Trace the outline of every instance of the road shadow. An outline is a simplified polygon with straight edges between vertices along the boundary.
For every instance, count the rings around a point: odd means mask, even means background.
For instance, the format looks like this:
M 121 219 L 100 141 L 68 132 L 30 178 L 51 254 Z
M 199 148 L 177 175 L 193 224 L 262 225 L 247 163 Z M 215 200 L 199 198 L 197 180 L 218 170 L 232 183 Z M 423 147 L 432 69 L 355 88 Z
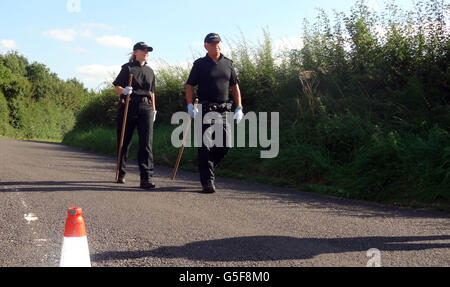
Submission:
M 450 219 L 450 214 L 433 210 L 424 210 L 409 208 L 404 208 L 373 202 L 361 200 L 343 198 L 292 189 L 260 184 L 248 183 L 242 181 L 225 178 L 220 178 L 217 182 L 216 186 L 220 189 L 229 190 L 239 190 L 239 192 L 228 193 L 226 197 L 230 199 L 243 199 L 257 201 L 271 201 L 283 204 L 288 208 L 299 208 L 298 203 L 311 212 L 315 210 L 320 213 L 332 214 L 338 216 L 351 216 L 361 218 L 373 218 L 377 217 L 382 218 L 446 218 Z
M 112 181 L 31 181 L 29 182 L 0 182 L 0 193 L 13 192 L 60 192 L 75 191 L 106 191 L 129 192 L 146 192 L 146 190 L 139 189 L 139 182 L 134 186 L 130 183 L 125 185 L 116 183 Z M 157 187 L 157 188 L 148 192 L 170 192 L 179 193 L 183 192 L 200 193 L 200 189 L 178 185 Z
M 360 218 L 441 218 L 450 219 L 450 214 L 429 210 L 420 210 L 384 205 L 366 201 L 345 199 L 341 198 L 310 193 L 298 190 L 241 181 L 233 179 L 218 177 L 216 183 L 218 190 L 217 196 L 226 199 L 234 199 L 244 202 L 252 201 L 257 202 L 269 201 L 282 204 L 283 208 L 306 209 L 310 212 L 324 213 L 336 216 L 350 216 Z M 104 174 L 115 172 L 115 157 L 84 151 L 78 148 L 66 146 L 58 143 L 50 143 L 35 141 L 36 145 L 29 145 L 30 148 L 52 151 L 62 151 L 56 155 L 57 159 L 50 168 L 55 169 L 62 169 L 76 173 L 88 173 L 86 178 L 90 178 L 90 175 L 98 175 L 104 178 Z M 19 187 L 3 188 L 0 181 L 0 192 L 15 192 L 19 191 L 28 192 L 87 191 L 127 191 L 134 192 L 139 190 L 135 185 L 117 186 L 109 183 L 95 185 L 88 181 L 84 183 L 74 181 L 69 183 L 59 182 L 45 186 L 46 183 L 34 182 L 37 186 L 32 186 L 25 183 L 18 183 Z M 155 170 L 156 174 L 162 181 L 157 190 L 161 192 L 200 192 L 199 173 L 179 170 L 175 182 L 163 180 L 170 178 L 173 169 L 156 165 Z M 129 161 L 129 174 L 139 174 L 136 161 Z
M 263 261 L 296 260 L 309 259 L 322 254 L 332 254 L 350 252 L 366 252 L 373 247 L 382 251 L 417 251 L 421 250 L 450 248 L 450 243 L 422 243 L 426 241 L 449 240 L 450 235 L 442 235 L 438 236 L 381 237 L 335 238 L 331 239 L 313 238 L 298 238 L 283 236 L 262 236 L 240 237 L 194 242 L 181 246 L 164 246 L 153 250 L 131 251 L 114 251 L 91 254 L 91 260 L 95 262 L 114 260 L 125 260 L 151 257 L 171 259 L 185 259 L 197 261 L 216 262 Z

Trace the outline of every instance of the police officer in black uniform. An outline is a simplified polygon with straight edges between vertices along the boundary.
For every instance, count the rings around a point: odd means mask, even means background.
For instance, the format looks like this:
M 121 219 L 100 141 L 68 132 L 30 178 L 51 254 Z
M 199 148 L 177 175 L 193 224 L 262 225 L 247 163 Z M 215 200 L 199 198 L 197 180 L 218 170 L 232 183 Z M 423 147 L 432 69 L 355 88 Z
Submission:
M 197 94 L 202 110 L 203 118 L 209 112 L 217 112 L 222 115 L 223 131 L 223 136 L 224 142 L 222 147 L 211 146 L 202 141 L 202 146 L 198 148 L 198 163 L 200 174 L 200 180 L 203 187 L 202 191 L 205 193 L 213 193 L 216 191 L 214 170 L 229 151 L 229 146 L 227 142 L 231 137 L 229 124 L 226 119 L 226 112 L 231 111 L 232 103 L 229 98 L 229 94 L 230 86 L 236 107 L 234 119 L 239 123 L 243 117 L 243 111 L 238 80 L 232 61 L 221 54 L 221 39 L 219 35 L 215 33 L 209 33 L 204 40 L 204 46 L 208 53 L 206 56 L 195 61 L 186 84 L 186 99 L 190 116 L 194 119 L 199 112 L 198 109 L 194 109 L 193 101 L 194 95 L 194 87 L 198 86 Z M 202 118 L 202 135 L 212 131 L 211 126 L 214 122 L 210 124 L 204 124 Z M 211 138 L 211 134 L 207 136 Z
M 125 96 L 131 93 L 124 137 L 123 147 L 119 164 L 119 174 L 118 183 L 125 184 L 126 165 L 130 143 L 135 129 L 137 127 L 139 142 L 138 161 L 140 173 L 140 188 L 147 190 L 154 189 L 153 175 L 154 169 L 152 148 L 153 132 L 153 124 L 156 119 L 155 96 L 155 76 L 154 72 L 147 64 L 149 52 L 154 50 L 143 42 L 139 42 L 134 46 L 132 56 L 129 62 L 123 65 L 119 74 L 113 83 L 115 87 L 116 93 L 121 95 L 119 106 L 117 121 L 117 137 L 119 143 L 121 134 L 124 113 L 125 101 Z M 128 86 L 130 74 L 133 74 L 132 87 Z

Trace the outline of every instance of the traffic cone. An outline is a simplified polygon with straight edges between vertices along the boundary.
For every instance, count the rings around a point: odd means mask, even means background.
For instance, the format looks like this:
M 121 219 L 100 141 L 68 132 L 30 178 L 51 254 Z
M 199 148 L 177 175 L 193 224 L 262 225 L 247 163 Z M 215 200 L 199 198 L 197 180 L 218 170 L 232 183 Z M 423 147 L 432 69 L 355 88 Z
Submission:
M 88 244 L 86 233 L 85 224 L 81 208 L 74 207 L 68 210 L 68 216 L 66 220 L 65 230 L 60 262 L 60 267 L 91 267 Z

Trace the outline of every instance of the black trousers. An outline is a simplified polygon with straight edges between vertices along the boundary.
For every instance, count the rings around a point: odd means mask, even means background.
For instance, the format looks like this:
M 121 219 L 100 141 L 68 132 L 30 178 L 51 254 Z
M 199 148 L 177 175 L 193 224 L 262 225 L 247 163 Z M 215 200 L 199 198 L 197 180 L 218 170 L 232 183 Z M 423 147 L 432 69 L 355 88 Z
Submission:
M 126 174 L 126 165 L 128 158 L 129 148 L 135 128 L 137 128 L 139 140 L 138 157 L 138 162 L 141 180 L 149 180 L 153 178 L 154 168 L 152 147 L 153 139 L 153 121 L 154 113 L 151 101 L 147 98 L 144 97 L 140 98 L 132 98 L 129 105 L 123 145 L 119 167 L 119 176 L 123 178 Z M 119 146 L 122 128 L 124 111 L 125 104 L 120 104 L 117 116 L 117 151 Z
M 214 173 L 217 166 L 224 158 L 230 150 L 231 128 L 229 124 L 226 120 L 226 110 L 215 111 L 221 115 L 222 121 L 222 127 L 220 131 L 222 135 L 223 142 L 222 142 L 221 146 L 213 145 L 206 143 L 205 140 L 202 140 L 202 146 L 198 148 L 198 164 L 200 175 L 200 180 L 202 185 L 206 185 L 208 181 L 215 181 L 215 175 Z M 211 124 L 202 124 L 202 132 L 203 138 L 206 138 L 210 140 L 216 139 L 217 136 L 212 128 L 215 122 L 212 120 Z M 203 113 L 204 118 L 208 112 L 204 110 Z M 226 145 L 228 140 L 228 146 Z

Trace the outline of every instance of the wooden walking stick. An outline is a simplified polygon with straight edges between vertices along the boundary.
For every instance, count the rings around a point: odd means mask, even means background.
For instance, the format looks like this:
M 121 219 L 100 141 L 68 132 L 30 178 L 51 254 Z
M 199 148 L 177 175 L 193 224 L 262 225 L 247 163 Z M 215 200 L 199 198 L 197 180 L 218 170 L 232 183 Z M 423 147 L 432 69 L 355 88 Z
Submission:
M 189 115 L 189 120 L 187 128 L 183 138 L 183 142 L 179 152 L 178 156 L 173 173 L 171 179 L 174 180 L 179 166 L 184 149 L 186 143 L 186 139 L 188 134 L 190 131 L 192 118 Z M 198 102 L 200 100 L 196 99 L 194 105 L 194 110 L 197 108 Z
M 130 99 L 130 94 L 127 94 L 126 97 L 124 112 L 123 117 L 121 134 L 119 146 L 117 162 L 116 171 L 116 182 L 118 181 L 119 177 L 119 171 L 123 145 L 124 138 L 127 119 L 129 105 Z M 129 85 L 127 86 L 131 87 L 132 86 L 133 74 L 130 74 L 129 81 Z

